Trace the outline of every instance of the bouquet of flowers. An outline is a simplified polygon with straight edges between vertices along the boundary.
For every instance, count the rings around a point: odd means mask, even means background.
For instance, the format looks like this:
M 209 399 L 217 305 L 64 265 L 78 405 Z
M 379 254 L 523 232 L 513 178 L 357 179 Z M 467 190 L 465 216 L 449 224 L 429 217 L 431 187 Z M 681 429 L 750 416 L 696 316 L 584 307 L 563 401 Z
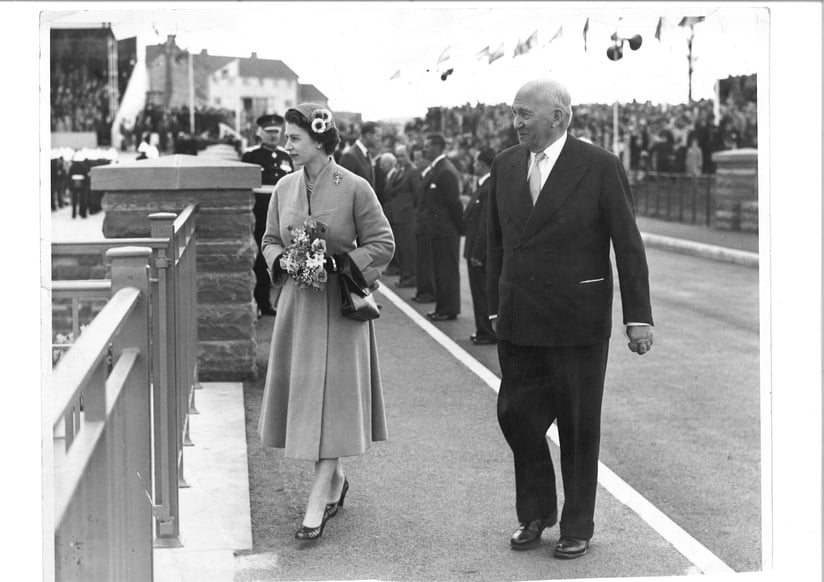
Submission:
M 310 218 L 305 220 L 302 227 L 287 227 L 292 235 L 292 240 L 285 250 L 280 259 L 280 267 L 297 282 L 300 288 L 311 288 L 317 292 L 327 281 L 327 274 L 324 268 L 324 263 L 326 248 L 326 241 L 318 236 L 319 228 L 316 220 Z

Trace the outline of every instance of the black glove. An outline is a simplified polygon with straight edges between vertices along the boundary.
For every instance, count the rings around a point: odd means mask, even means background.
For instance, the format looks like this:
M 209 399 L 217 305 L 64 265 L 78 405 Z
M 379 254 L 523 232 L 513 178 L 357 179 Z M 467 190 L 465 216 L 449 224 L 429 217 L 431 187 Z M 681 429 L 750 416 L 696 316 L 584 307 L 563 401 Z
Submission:
M 280 253 L 275 259 L 273 263 L 271 271 L 272 271 L 272 276 L 274 277 L 280 273 L 285 271 L 280 264 L 280 260 L 284 255 L 286 253 Z

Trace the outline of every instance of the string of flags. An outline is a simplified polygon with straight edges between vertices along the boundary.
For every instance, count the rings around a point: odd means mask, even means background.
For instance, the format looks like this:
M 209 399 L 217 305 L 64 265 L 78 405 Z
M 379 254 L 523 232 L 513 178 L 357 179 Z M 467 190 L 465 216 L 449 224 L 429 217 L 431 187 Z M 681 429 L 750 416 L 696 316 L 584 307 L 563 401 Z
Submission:
M 511 58 L 516 58 L 526 54 L 539 47 L 539 29 L 535 29 L 525 40 L 518 39 L 513 50 Z M 486 61 L 490 65 L 505 56 L 505 43 L 503 40 L 493 51 L 491 43 L 475 53 L 475 60 L 480 61 Z M 449 64 L 451 57 L 451 46 L 447 46 L 440 54 L 436 63 L 436 71 L 444 82 L 454 71 L 454 67 Z M 706 16 L 684 16 L 678 23 L 678 27 L 692 27 L 705 20 Z M 586 17 L 582 31 L 584 52 L 588 52 L 588 38 L 590 31 L 590 18 Z M 551 37 L 544 43 L 540 45 L 541 49 L 546 48 L 555 41 L 563 37 L 563 25 L 560 25 Z M 662 31 L 665 26 L 665 18 L 659 16 L 653 37 L 661 43 Z M 398 68 L 388 80 L 399 80 L 402 76 L 402 70 Z

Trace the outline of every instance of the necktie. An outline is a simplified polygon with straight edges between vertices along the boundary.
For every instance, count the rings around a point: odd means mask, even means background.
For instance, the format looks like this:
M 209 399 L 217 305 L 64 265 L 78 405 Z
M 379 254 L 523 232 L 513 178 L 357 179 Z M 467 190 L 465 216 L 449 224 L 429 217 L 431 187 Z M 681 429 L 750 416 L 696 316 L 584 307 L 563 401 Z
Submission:
M 535 159 L 531 168 L 528 179 L 530 194 L 532 199 L 533 205 L 535 205 L 539 196 L 542 184 L 541 173 L 539 164 L 541 160 L 545 159 L 547 157 L 543 151 L 536 154 Z

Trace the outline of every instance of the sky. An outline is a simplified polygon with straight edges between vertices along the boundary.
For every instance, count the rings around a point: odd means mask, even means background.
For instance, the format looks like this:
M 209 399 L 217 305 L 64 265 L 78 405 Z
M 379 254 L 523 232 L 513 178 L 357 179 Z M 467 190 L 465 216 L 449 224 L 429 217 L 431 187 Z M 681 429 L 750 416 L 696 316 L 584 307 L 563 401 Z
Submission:
M 281 59 L 298 74 L 301 83 L 312 83 L 328 96 L 331 110 L 360 111 L 368 118 L 377 119 L 423 115 L 429 106 L 510 102 L 518 86 L 536 76 L 554 76 L 568 86 L 574 103 L 626 101 L 631 100 L 676 103 L 688 101 L 687 28 L 676 26 L 683 16 L 705 16 L 705 20 L 695 26 L 693 98 L 712 98 L 715 79 L 759 71 L 759 45 L 767 40 L 769 11 L 740 3 L 709 4 L 641 3 L 476 2 L 371 2 L 167 3 L 89 3 L 80 5 L 88 10 L 44 11 L 43 18 L 58 25 L 109 22 L 117 39 L 137 36 L 141 53 L 145 45 L 163 42 L 168 34 L 175 34 L 178 46 L 196 52 L 206 49 L 210 54 Z M 624 58 L 614 63 L 605 56 L 615 31 L 622 39 L 641 34 L 642 48 L 632 52 L 625 43 Z M 517 42 L 537 31 L 537 46 L 524 56 L 512 57 Z M 502 44 L 506 55 L 492 63 L 475 57 L 485 46 L 493 51 Z M 663 17 L 661 39 L 654 38 L 659 18 Z M 454 72 L 443 82 L 439 74 L 451 67 Z M 588 17 L 589 25 L 585 52 L 583 30 Z

